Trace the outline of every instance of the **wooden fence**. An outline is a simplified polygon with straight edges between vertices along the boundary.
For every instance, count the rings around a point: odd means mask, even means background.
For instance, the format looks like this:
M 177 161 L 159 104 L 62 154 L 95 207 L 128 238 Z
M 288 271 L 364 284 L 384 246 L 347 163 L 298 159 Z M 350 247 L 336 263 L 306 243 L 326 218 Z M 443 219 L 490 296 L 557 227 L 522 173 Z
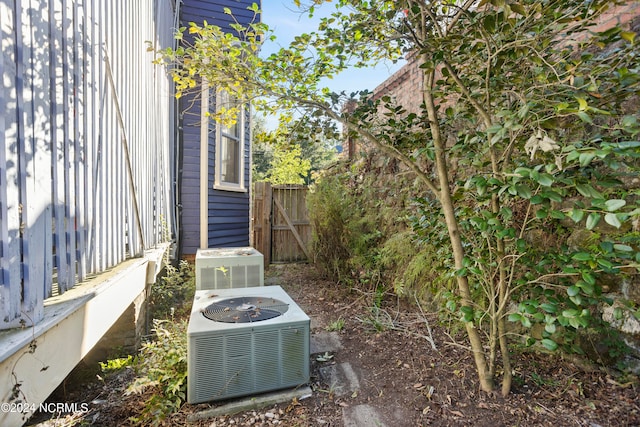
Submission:
M 0 33 L 2 42 L 0 114 L 0 329 L 35 323 L 42 317 L 44 299 L 57 292 L 62 293 L 93 274 L 101 272 L 167 239 L 174 229 L 172 185 L 174 102 L 172 96 L 172 83 L 163 69 L 152 63 L 153 54 L 147 51 L 147 40 L 154 48 L 172 46 L 175 23 L 174 0 L 0 0 Z
M 311 227 L 306 206 L 307 187 L 303 185 L 279 185 L 273 186 L 265 182 L 259 182 L 254 185 L 254 208 L 253 212 L 254 220 L 253 228 L 254 232 L 254 246 L 265 256 L 265 265 L 272 263 L 293 262 L 309 260 L 310 256 L 308 248 L 311 236 Z

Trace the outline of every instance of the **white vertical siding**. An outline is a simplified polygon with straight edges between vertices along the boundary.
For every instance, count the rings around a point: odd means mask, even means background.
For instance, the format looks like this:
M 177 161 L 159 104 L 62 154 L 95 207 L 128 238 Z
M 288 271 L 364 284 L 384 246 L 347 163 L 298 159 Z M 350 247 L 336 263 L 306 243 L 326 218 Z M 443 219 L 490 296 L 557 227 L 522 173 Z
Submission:
M 0 93 L 0 111 L 4 111 L 0 124 L 0 189 L 0 266 L 2 270 L 0 288 L 0 295 L 2 303 L 2 313 L 4 321 L 16 319 L 20 314 L 21 306 L 22 278 L 20 236 L 21 223 L 20 190 L 18 184 L 21 180 L 19 175 L 18 136 L 18 116 L 16 82 L 22 78 L 22 66 L 18 64 L 18 56 L 16 52 L 16 44 L 17 32 L 15 24 L 17 19 L 16 14 L 22 12 L 13 8 L 13 0 L 0 0 L 0 16 L 2 60 L 0 64 L 4 89 Z
M 150 41 L 158 48 L 173 44 L 174 1 L 170 0 L 105 1 L 97 0 L 0 0 L 1 61 L 0 120 L 0 329 L 35 323 L 42 315 L 43 300 L 55 292 L 64 292 L 89 276 L 105 270 L 160 243 L 175 231 L 171 192 L 174 119 L 173 115 L 172 84 L 164 70 L 153 64 L 145 42 Z

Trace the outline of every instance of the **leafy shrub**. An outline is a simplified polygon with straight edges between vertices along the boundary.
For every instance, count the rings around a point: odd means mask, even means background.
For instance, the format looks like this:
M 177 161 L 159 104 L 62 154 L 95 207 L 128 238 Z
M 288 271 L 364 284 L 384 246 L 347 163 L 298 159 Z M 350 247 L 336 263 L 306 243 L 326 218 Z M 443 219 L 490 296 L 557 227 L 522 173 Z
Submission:
M 187 363 L 187 321 L 183 320 L 178 322 L 154 319 L 154 327 L 155 339 L 144 344 L 134 366 L 137 373 L 137 377 L 127 390 L 125 394 L 142 394 L 150 389 L 151 395 L 145 402 L 145 406 L 140 416 L 132 419 L 135 423 L 150 422 L 154 425 L 158 425 L 170 414 L 178 411 L 186 399 Z
M 166 274 L 157 281 L 152 287 L 150 301 L 150 312 L 154 318 L 167 319 L 174 316 L 181 317 L 188 312 L 180 312 L 180 308 L 188 311 L 192 305 L 183 303 L 192 299 L 195 292 L 195 272 L 193 264 L 181 259 L 177 267 L 169 264 L 166 268 Z
M 134 363 L 134 359 L 132 355 L 127 355 L 126 357 L 122 357 L 118 358 L 110 359 L 105 362 L 99 362 L 100 368 L 103 373 L 107 373 L 120 371 L 128 366 L 130 366 Z
M 312 188 L 307 197 L 307 201 L 312 228 L 312 249 L 317 265 L 328 275 L 340 280 L 346 278 L 348 274 L 347 262 L 351 255 L 349 244 L 348 228 L 350 203 L 344 186 L 339 178 L 335 176 L 323 176 Z
M 416 230 L 408 227 L 418 220 L 411 212 L 418 213 L 415 202 L 410 203 L 412 189 L 406 179 L 393 175 L 377 174 L 393 166 L 374 154 L 366 154 L 362 160 L 348 168 L 335 167 L 319 179 L 307 199 L 313 230 L 313 248 L 316 262 L 321 269 L 341 282 L 367 288 L 375 294 L 374 306 L 381 296 L 392 291 L 399 296 L 414 295 L 425 302 L 433 299 L 438 284 L 451 282 L 451 278 L 444 275 L 443 264 L 447 258 L 441 254 L 440 245 L 426 244 Z
M 128 388 L 126 394 L 149 394 L 140 416 L 131 419 L 134 423 L 158 425 L 170 414 L 178 411 L 186 399 L 187 359 L 187 319 L 195 289 L 195 272 L 192 264 L 183 260 L 176 266 L 168 265 L 164 276 L 153 285 L 150 301 L 150 311 L 153 316 L 153 335 L 150 340 L 144 343 L 133 365 L 137 375 L 136 379 Z

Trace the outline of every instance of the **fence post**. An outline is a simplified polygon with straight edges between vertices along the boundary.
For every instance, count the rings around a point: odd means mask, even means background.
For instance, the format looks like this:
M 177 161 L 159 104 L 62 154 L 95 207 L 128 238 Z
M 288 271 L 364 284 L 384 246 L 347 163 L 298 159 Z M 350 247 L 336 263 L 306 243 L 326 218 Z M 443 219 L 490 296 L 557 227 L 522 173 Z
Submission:
M 266 182 L 256 182 L 254 185 L 254 216 L 253 220 L 254 224 L 254 244 L 256 249 L 263 254 L 265 268 L 268 268 L 271 260 L 271 217 L 272 195 L 272 188 L 270 183 Z

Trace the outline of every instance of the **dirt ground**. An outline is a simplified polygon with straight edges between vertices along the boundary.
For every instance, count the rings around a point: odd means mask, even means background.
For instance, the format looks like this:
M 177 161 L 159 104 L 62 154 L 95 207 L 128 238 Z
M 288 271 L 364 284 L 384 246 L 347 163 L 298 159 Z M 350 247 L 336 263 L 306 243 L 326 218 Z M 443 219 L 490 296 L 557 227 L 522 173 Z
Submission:
M 345 322 L 338 332 L 342 347 L 325 358 L 311 355 L 311 397 L 254 411 L 210 419 L 189 425 L 210 426 L 344 426 L 343 412 L 350 407 L 367 405 L 376 409 L 387 426 L 640 426 L 640 385 L 636 378 L 614 376 L 610 373 L 547 354 L 517 353 L 513 355 L 515 370 L 513 392 L 506 398 L 488 395 L 479 390 L 472 358 L 462 335 L 457 337 L 450 336 L 434 314 L 426 313 L 392 296 L 385 298 L 379 311 L 373 312 L 373 295 L 362 291 L 350 290 L 322 278 L 310 264 L 270 266 L 267 276 L 269 282 L 280 284 L 312 319 L 312 334 L 324 332 Z M 41 426 L 66 425 L 121 426 L 132 425 L 128 418 L 140 413 L 144 396 L 123 396 L 133 376 L 130 370 L 78 387 L 67 384 L 64 399 L 89 403 L 89 412 L 41 422 Z M 319 374 L 320 367 L 349 362 L 360 379 L 360 388 L 349 394 L 338 396 Z M 192 405 L 184 404 L 180 412 L 166 420 L 166 426 L 188 425 L 186 416 L 213 406 L 208 404 Z

